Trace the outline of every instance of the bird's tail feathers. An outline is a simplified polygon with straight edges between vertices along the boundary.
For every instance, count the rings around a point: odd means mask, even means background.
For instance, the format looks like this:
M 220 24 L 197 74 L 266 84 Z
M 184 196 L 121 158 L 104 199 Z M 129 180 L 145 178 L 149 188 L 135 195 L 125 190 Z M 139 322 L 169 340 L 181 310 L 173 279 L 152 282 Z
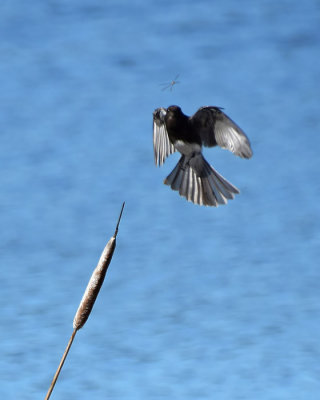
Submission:
M 165 180 L 164 183 L 168 185 L 174 190 L 179 191 L 179 194 L 195 204 L 210 206 L 217 206 L 220 204 L 226 204 L 228 199 L 233 199 L 235 194 L 239 194 L 239 190 L 229 182 L 212 167 L 208 163 L 204 158 L 200 152 L 190 158 L 184 155 L 183 154 L 176 166 Z

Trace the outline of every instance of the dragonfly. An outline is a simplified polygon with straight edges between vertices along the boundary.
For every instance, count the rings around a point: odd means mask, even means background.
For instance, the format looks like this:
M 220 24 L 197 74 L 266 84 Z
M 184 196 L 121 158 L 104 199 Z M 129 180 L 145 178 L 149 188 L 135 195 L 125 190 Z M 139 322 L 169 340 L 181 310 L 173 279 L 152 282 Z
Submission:
M 174 85 L 176 85 L 176 84 L 181 82 L 179 80 L 178 82 L 179 75 L 181 74 L 177 74 L 175 78 L 169 82 L 163 83 L 160 85 L 163 86 L 162 91 L 164 91 L 168 89 L 170 89 L 171 92 L 172 90 Z

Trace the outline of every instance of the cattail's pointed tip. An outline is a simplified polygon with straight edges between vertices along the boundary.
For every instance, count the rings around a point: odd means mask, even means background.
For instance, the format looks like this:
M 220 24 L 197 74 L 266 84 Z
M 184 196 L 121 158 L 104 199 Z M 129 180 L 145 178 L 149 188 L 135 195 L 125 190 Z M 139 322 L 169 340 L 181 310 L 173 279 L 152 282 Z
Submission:
M 116 227 L 115 231 L 113 236 L 116 238 L 118 231 L 119 226 L 123 211 L 125 204 L 125 200 L 122 205 L 120 213 Z

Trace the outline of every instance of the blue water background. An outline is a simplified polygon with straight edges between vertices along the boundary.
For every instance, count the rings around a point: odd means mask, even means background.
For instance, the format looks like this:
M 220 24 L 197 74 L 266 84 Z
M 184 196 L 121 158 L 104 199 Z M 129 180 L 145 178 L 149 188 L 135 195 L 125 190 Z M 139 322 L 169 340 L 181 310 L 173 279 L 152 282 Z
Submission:
M 320 161 L 320 95 L 320 4 L 318 0 L 170 1 L 35 0 L 31 1 L 2 0 L 0 4 L 0 253 L 1 276 L 0 375 L 0 399 L 43 399 L 72 331 L 72 321 L 86 285 L 107 240 L 112 236 L 122 202 L 126 201 L 116 252 L 93 312 L 84 328 L 78 333 L 51 398 L 57 399 L 175 399 L 318 400 L 320 396 Z M 179 158 L 175 153 L 160 169 L 154 166 L 152 143 L 152 112 L 156 107 L 178 104 L 189 115 L 203 105 L 220 105 L 249 135 L 255 155 L 249 162 L 220 149 L 205 149 L 205 156 L 214 167 L 242 191 L 236 199 L 219 208 L 195 207 L 162 183 Z M 179 82 L 170 90 L 162 90 L 162 83 L 169 82 L 179 74 Z

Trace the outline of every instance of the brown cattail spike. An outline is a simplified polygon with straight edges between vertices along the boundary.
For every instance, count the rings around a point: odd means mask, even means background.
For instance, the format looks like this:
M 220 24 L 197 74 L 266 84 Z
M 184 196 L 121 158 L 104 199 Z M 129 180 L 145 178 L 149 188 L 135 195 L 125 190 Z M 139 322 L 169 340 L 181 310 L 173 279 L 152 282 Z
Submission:
M 83 327 L 88 318 L 90 314 L 99 292 L 104 280 L 107 270 L 112 258 L 116 245 L 116 238 L 120 221 L 125 203 L 123 203 L 117 225 L 114 234 L 110 239 L 103 251 L 97 266 L 93 272 L 74 318 L 73 324 L 73 328 L 77 330 Z

